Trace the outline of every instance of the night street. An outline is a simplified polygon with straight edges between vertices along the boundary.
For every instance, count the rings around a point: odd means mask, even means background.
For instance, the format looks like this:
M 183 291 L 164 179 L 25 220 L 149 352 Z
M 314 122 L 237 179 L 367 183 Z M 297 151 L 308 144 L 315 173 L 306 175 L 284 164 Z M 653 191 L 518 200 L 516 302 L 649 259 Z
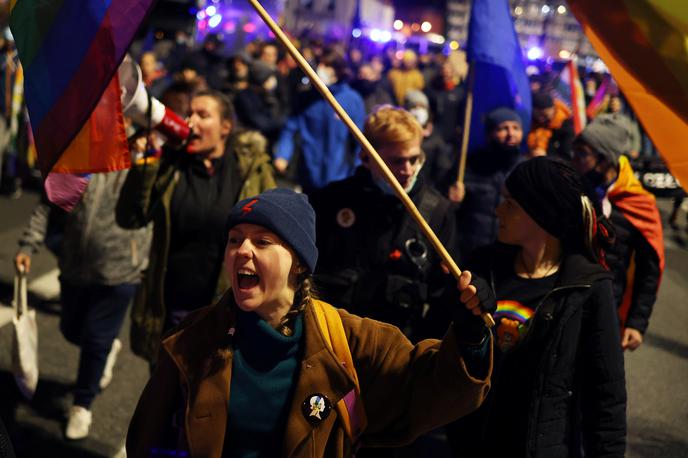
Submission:
M 64 415 L 71 403 L 70 386 L 75 381 L 78 352 L 76 348 L 65 341 L 58 329 L 58 303 L 30 296 L 30 304 L 38 307 L 40 359 L 40 379 L 35 399 L 31 402 L 21 401 L 9 370 L 10 358 L 11 325 L 4 324 L 0 330 L 0 347 L 7 350 L 0 353 L 0 389 L 4 395 L 0 414 L 9 428 L 18 457 L 112 457 L 121 449 L 129 420 L 148 374 L 147 364 L 129 352 L 126 323 L 121 337 L 124 347 L 117 362 L 113 382 L 93 404 L 94 419 L 90 436 L 81 442 L 68 442 L 63 437 Z M 688 373 L 688 335 L 685 331 L 688 315 L 686 273 L 688 269 L 688 250 L 686 246 L 686 232 L 683 225 L 677 235 L 669 228 L 665 234 L 667 253 L 667 265 L 659 297 L 643 348 L 626 356 L 629 401 L 628 416 L 629 429 L 627 457 L 688 457 L 688 439 L 684 436 L 688 426 L 688 391 L 684 388 Z M 0 199 L 0 291 L 0 301 L 8 305 L 12 292 L 12 260 L 16 247 L 16 241 L 38 198 L 36 194 L 25 193 L 19 200 Z M 55 261 L 51 255 L 42 252 L 35 258 L 29 282 L 54 269 Z M 671 202 L 659 201 L 664 215 Z

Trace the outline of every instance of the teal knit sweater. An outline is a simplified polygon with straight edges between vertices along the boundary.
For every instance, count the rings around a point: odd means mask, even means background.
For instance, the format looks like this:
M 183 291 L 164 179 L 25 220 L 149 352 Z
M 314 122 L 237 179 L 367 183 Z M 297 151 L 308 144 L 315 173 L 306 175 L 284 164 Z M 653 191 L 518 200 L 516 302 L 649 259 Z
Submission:
M 289 408 L 296 383 L 297 372 L 302 353 L 303 320 L 301 315 L 296 319 L 293 336 L 287 337 L 275 330 L 255 313 L 238 312 L 235 334 L 227 427 L 222 457 L 271 457 L 280 456 Z

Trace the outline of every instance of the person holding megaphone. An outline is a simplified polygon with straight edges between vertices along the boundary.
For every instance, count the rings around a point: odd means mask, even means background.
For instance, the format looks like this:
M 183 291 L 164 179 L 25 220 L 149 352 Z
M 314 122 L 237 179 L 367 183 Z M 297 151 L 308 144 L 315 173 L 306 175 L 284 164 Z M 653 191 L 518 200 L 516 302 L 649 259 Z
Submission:
M 191 311 L 190 303 L 198 307 L 210 304 L 218 291 L 227 289 L 221 273 L 223 249 L 226 244 L 226 234 L 222 229 L 227 210 L 237 201 L 248 180 L 257 180 L 265 187 L 274 187 L 271 168 L 262 151 L 257 153 L 252 166 L 242 171 L 231 140 L 236 125 L 234 108 L 230 100 L 221 92 L 209 91 L 197 93 L 191 98 L 190 111 L 185 123 L 181 124 L 171 111 L 158 101 L 136 91 L 131 99 L 141 102 L 133 108 L 125 107 L 125 113 L 141 124 L 140 120 L 164 134 L 168 140 L 159 156 L 132 151 L 134 159 L 131 170 L 123 186 L 116 210 L 117 223 L 124 228 L 143 227 L 153 222 L 153 235 L 148 266 L 136 295 L 131 317 L 131 345 L 134 352 L 154 365 L 162 334 L 176 325 Z M 147 117 L 140 117 L 142 110 Z

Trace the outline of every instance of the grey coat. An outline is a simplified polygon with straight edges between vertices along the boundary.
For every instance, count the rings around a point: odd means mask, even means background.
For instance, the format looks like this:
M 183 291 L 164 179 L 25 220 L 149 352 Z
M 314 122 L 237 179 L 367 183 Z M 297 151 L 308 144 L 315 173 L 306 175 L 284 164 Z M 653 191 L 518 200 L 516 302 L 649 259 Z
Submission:
M 62 279 L 72 284 L 90 284 L 113 285 L 127 283 L 139 283 L 141 279 L 141 271 L 147 267 L 150 242 L 150 231 L 148 227 L 132 230 L 123 229 L 115 223 L 115 206 L 128 170 L 114 172 L 93 174 L 79 204 L 70 213 L 65 215 L 61 246 L 59 250 L 58 263 Z M 59 212 L 63 211 L 45 202 L 41 202 L 34 211 L 19 241 L 20 251 L 31 255 L 37 252 L 44 244 L 51 212 Z

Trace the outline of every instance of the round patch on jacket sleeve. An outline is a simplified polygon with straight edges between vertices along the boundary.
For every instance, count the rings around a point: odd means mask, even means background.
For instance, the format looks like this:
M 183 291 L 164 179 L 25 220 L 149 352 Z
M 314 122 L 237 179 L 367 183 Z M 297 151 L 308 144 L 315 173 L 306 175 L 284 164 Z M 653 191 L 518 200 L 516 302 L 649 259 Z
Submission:
M 332 409 L 332 405 L 329 399 L 324 395 L 319 393 L 315 393 L 308 396 L 302 405 L 302 412 L 305 418 L 312 424 L 317 424 L 320 422 L 325 420 L 329 415 Z
M 336 220 L 339 226 L 343 228 L 348 228 L 352 226 L 355 222 L 356 216 L 353 210 L 349 208 L 343 208 L 338 211 L 336 216 Z

